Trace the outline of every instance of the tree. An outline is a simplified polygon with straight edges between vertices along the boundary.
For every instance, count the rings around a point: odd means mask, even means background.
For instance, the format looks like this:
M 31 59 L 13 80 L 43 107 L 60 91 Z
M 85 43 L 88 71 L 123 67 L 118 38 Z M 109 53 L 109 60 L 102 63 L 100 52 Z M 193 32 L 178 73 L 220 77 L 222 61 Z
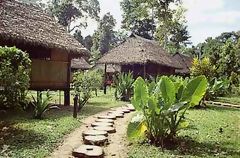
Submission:
M 217 73 L 218 71 L 219 76 L 223 75 L 227 76 L 231 76 L 233 72 L 234 73 L 238 73 L 238 72 L 240 65 L 240 60 L 239 56 L 240 52 L 239 45 L 240 47 L 240 39 L 237 44 L 232 40 L 230 39 L 228 39 L 225 44 L 221 47 L 221 53 L 219 54 L 220 58 L 217 64 L 218 66 Z
M 84 39 L 82 35 L 80 30 L 76 30 L 74 34 L 73 35 L 74 37 L 79 43 L 83 44 L 84 43 Z
M 93 45 L 93 41 L 92 36 L 89 35 L 85 37 L 83 43 L 85 47 L 89 50 L 91 50 L 91 49 Z
M 89 35 L 84 38 L 82 35 L 80 30 L 78 28 L 78 31 L 77 29 L 73 35 L 76 40 L 83 45 L 89 50 L 91 50 L 91 48 L 93 45 L 92 36 Z
M 122 28 L 130 31 L 135 34 L 148 39 L 153 39 L 153 35 L 156 30 L 156 26 L 155 22 L 153 18 L 141 4 L 142 2 L 135 0 L 123 0 L 120 4 L 123 11 L 123 15 Z
M 123 23 L 122 27 L 136 34 L 145 38 L 151 39 L 156 38 L 160 43 L 165 48 L 176 51 L 176 50 L 180 49 L 181 46 L 185 46 L 189 42 L 188 40 L 190 37 L 187 29 L 185 17 L 184 15 L 186 11 L 180 4 L 180 0 L 139 0 L 124 0 L 120 3 L 123 11 L 123 19 L 122 23 Z M 176 9 L 172 9 L 169 5 L 174 4 L 179 7 Z
M 93 36 L 93 48 L 94 50 L 98 50 L 101 54 L 103 54 L 109 51 L 111 44 L 111 42 L 114 36 L 114 30 L 113 30 L 116 24 L 116 21 L 110 13 L 106 13 L 100 21 L 97 31 L 96 30 Z
M 178 6 L 176 10 L 172 10 L 171 18 L 165 20 L 163 19 L 159 24 L 158 29 L 157 27 L 156 37 L 159 41 L 161 45 L 171 53 L 174 53 L 178 51 L 183 47 L 186 47 L 187 44 L 192 44 L 189 41 L 190 36 L 188 30 L 187 30 L 185 14 L 186 10 L 183 6 L 179 5 Z
M 100 9 L 100 5 L 98 0 L 52 0 L 49 7 L 50 7 L 50 10 L 52 13 L 57 19 L 59 23 L 65 27 L 66 27 L 68 32 L 71 32 L 77 28 L 86 27 L 88 23 L 84 22 L 78 22 L 78 24 L 72 27 L 71 25 L 75 22 L 80 21 L 81 18 L 86 19 L 89 17 L 93 19 L 98 20 L 99 18 Z

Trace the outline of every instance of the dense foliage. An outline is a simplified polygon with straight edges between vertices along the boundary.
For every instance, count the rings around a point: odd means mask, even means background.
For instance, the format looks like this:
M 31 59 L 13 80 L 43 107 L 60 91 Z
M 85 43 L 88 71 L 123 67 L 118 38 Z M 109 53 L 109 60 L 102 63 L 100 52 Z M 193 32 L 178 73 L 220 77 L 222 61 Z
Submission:
M 181 46 L 184 46 L 189 43 L 189 39 L 190 37 L 187 29 L 185 17 L 184 15 L 186 11 L 181 5 L 180 0 L 167 0 L 163 1 L 153 0 L 123 0 L 121 3 L 121 7 L 123 11 L 123 16 L 122 27 L 125 29 L 145 38 L 150 39 L 157 39 L 164 48 L 168 49 L 168 51 L 174 53 L 179 50 Z M 178 6 L 177 8 L 169 7 L 172 5 Z
M 97 90 L 97 89 L 101 87 L 102 83 L 102 74 L 95 70 L 91 70 L 91 71 L 78 72 L 74 73 L 73 78 L 73 86 L 75 95 L 78 95 L 79 97 L 79 111 L 84 106 L 91 97 L 92 96 L 92 92 Z
M 99 20 L 100 6 L 99 1 L 97 0 L 52 0 L 50 4 L 49 5 L 49 9 L 53 15 L 57 18 L 59 23 L 64 26 L 66 27 L 68 32 L 72 32 L 72 31 L 82 27 L 86 27 L 87 25 L 86 20 L 82 21 L 81 20 L 82 19 L 93 18 L 91 19 Z M 72 26 L 71 24 L 75 23 L 78 22 L 77 25 Z M 79 20 L 81 21 L 80 23 Z
M 20 105 L 25 101 L 26 93 L 27 88 L 28 90 L 30 78 L 29 77 L 31 61 L 30 60 L 28 54 L 14 47 L 0 47 L 0 108 L 13 107 Z
M 132 94 L 133 88 L 133 83 L 134 81 L 132 73 L 128 72 L 130 73 L 123 73 L 117 74 L 114 78 L 115 93 L 115 97 L 116 99 L 120 99 L 124 101 L 129 101 Z
M 194 58 L 192 63 L 192 67 L 190 68 L 191 72 L 191 75 L 194 76 L 205 75 L 209 80 L 215 76 L 216 70 L 215 66 L 211 64 L 210 59 L 207 57 L 202 58 L 204 59 L 199 60 L 198 58 Z
M 169 77 L 163 76 L 157 83 L 153 83 L 148 84 L 140 77 L 135 81 L 134 86 L 134 95 L 132 99 L 132 103 L 136 109 L 140 112 L 138 116 L 134 117 L 128 128 L 128 137 L 138 137 L 142 135 L 147 137 L 150 142 L 154 144 L 163 146 L 166 141 L 173 140 L 179 130 L 188 126 L 187 118 L 185 118 L 185 114 L 189 108 L 199 104 L 205 93 L 207 88 L 207 80 L 204 76 L 200 76 L 192 79 L 186 84 L 178 80 L 177 82 L 173 82 Z
M 216 70 L 214 74 L 211 74 L 215 76 L 213 77 L 218 77 L 225 76 L 229 79 L 231 80 L 231 84 L 238 85 L 239 83 L 238 81 L 234 81 L 234 80 L 238 80 L 239 76 L 240 58 L 240 45 L 239 32 L 226 32 L 215 38 L 210 38 L 206 39 L 206 41 L 197 45 L 197 47 L 191 48 L 193 49 L 189 51 L 193 54 L 197 55 L 201 59 L 205 57 L 207 57 L 212 66 L 214 66 Z M 230 76 L 235 76 L 233 77 Z

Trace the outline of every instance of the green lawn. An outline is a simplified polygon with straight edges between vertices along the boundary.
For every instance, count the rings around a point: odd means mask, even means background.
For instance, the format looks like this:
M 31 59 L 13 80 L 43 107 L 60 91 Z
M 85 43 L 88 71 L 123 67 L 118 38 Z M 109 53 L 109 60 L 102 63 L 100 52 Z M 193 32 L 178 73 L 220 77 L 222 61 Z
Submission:
M 12 111 L 5 114 L 0 114 L 0 157 L 12 157 L 16 158 L 25 157 L 44 157 L 50 154 L 53 150 L 62 140 L 63 136 L 69 133 L 73 130 L 81 125 L 81 120 L 85 117 L 108 109 L 112 107 L 123 105 L 123 102 L 119 102 L 115 100 L 113 96 L 110 92 L 106 95 L 99 91 L 99 96 L 94 98 L 90 99 L 89 103 L 85 106 L 79 114 L 77 119 L 73 119 L 72 114 L 72 107 L 67 107 L 61 106 L 61 110 L 54 110 L 47 112 L 44 120 L 38 120 L 32 119 L 32 114 L 21 112 Z
M 240 96 L 236 97 L 219 97 L 215 100 L 218 101 L 226 103 L 236 104 L 240 105 Z
M 156 158 L 160 157 L 164 158 L 171 157 L 236 157 L 240 158 L 240 110 L 236 109 L 232 109 L 219 107 L 209 107 L 211 108 L 199 110 L 195 109 L 189 111 L 187 116 L 192 120 L 192 127 L 179 133 L 181 141 L 181 145 L 177 149 L 171 150 L 165 150 L 163 151 L 159 148 L 142 143 L 142 144 L 134 142 L 131 146 L 128 154 L 130 158 L 146 158 L 144 157 L 152 158 Z M 222 128 L 224 132 L 220 132 L 220 128 Z

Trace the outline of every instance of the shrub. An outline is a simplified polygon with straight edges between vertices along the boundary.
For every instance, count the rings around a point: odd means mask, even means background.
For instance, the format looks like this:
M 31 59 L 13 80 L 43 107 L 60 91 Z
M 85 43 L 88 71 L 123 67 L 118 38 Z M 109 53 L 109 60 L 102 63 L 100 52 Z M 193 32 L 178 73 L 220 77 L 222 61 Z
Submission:
M 207 57 L 205 57 L 201 60 L 200 60 L 196 58 L 193 59 L 192 67 L 190 69 L 192 77 L 193 76 L 205 75 L 208 78 L 206 79 L 210 79 L 214 77 L 215 75 L 216 70 L 215 66 L 211 64 L 210 59 Z
M 212 100 L 217 98 L 218 97 L 223 96 L 229 93 L 229 90 L 228 92 L 230 85 L 230 80 L 226 79 L 228 78 L 224 78 L 216 79 L 218 78 L 214 78 L 210 80 L 208 86 L 207 91 L 205 96 L 205 100 Z
M 49 92 L 49 91 L 46 93 L 46 97 L 42 98 L 43 92 L 37 93 L 37 98 L 35 99 L 32 95 L 33 100 L 32 105 L 33 103 L 34 111 L 34 115 L 33 117 L 37 119 L 41 119 L 43 118 L 43 114 L 47 111 L 51 109 L 57 108 L 58 110 L 58 106 L 56 106 L 48 103 L 52 100 L 51 94 L 50 96 Z
M 73 86 L 75 95 L 78 95 L 79 97 L 79 110 L 85 105 L 90 98 L 91 96 L 92 91 L 94 91 L 99 88 L 101 87 L 102 81 L 102 76 L 99 72 L 95 70 L 90 70 L 92 71 L 78 72 L 74 73 L 73 78 Z
M 141 136 L 146 136 L 150 142 L 154 144 L 163 146 L 164 140 L 173 140 L 176 135 L 178 130 L 188 126 L 188 123 L 185 117 L 185 114 L 188 109 L 198 104 L 203 97 L 206 91 L 207 87 L 207 80 L 204 76 L 200 76 L 193 79 L 189 81 L 186 85 L 182 84 L 181 85 L 175 84 L 172 80 L 165 76 L 164 76 L 155 84 L 154 88 L 150 89 L 146 82 L 140 77 L 135 81 L 134 86 L 134 94 L 132 99 L 132 103 L 136 109 L 136 110 L 140 112 L 138 118 L 134 118 L 129 125 L 128 132 L 128 136 L 131 138 L 135 138 Z
M 28 54 L 14 47 L 0 47 L 0 88 L 1 86 L 0 95 L 0 108 L 6 108 L 15 107 L 24 103 L 26 95 L 26 90 L 27 90 L 29 86 L 29 82 L 30 78 L 29 79 L 30 67 L 31 62 L 28 55 Z
M 115 90 L 115 97 L 116 99 L 120 99 L 124 101 L 129 101 L 132 94 L 133 84 L 134 81 L 133 76 L 131 72 L 127 73 L 121 73 L 115 76 L 114 81 L 114 85 L 116 89 Z

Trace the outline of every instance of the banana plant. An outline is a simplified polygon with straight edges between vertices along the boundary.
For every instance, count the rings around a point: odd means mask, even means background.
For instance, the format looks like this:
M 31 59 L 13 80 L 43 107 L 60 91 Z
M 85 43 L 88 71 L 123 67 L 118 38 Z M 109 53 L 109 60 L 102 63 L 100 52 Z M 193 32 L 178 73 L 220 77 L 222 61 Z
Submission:
M 134 118 L 129 125 L 128 131 L 128 135 L 130 138 L 134 138 L 142 136 L 146 136 L 152 143 L 157 144 L 162 144 L 164 139 L 168 138 L 172 139 L 177 135 L 177 131 L 187 126 L 189 124 L 185 118 L 185 114 L 188 109 L 198 104 L 203 97 L 206 91 L 207 87 L 207 81 L 206 77 L 202 76 L 197 77 L 191 80 L 186 84 L 183 82 L 177 86 L 169 77 L 163 76 L 155 85 L 155 89 L 149 91 L 149 87 L 147 83 L 140 77 L 134 82 L 134 94 L 132 99 L 132 103 L 137 111 L 142 115 L 141 119 Z

